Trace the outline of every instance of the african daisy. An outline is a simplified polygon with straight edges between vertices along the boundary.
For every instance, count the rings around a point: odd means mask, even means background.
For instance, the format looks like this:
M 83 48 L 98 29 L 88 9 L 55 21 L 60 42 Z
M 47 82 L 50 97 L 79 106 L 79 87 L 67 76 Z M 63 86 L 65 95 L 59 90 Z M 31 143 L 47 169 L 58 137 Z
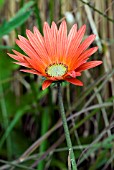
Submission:
M 71 83 L 75 85 L 82 86 L 83 84 L 79 79 L 78 81 L 77 76 L 81 76 L 81 72 L 88 69 L 95 67 L 101 64 L 103 62 L 101 61 L 90 61 L 88 62 L 89 57 L 94 53 L 97 51 L 98 47 L 94 47 L 89 49 L 87 49 L 94 40 L 96 35 L 92 34 L 82 42 L 82 39 L 84 35 L 86 28 L 85 24 L 78 30 L 77 31 L 77 26 L 75 23 L 72 27 L 67 37 L 67 28 L 66 23 L 67 22 L 63 21 L 58 29 L 56 24 L 52 21 L 51 29 L 46 21 L 44 24 L 43 29 L 44 36 L 42 36 L 38 29 L 35 26 L 33 29 L 33 34 L 30 30 L 26 30 L 26 32 L 27 38 L 22 37 L 24 36 L 19 35 L 19 41 L 17 38 L 16 43 L 26 54 L 26 55 L 21 54 L 21 53 L 14 50 L 12 51 L 16 54 L 10 54 L 8 53 L 9 56 L 18 61 L 19 62 L 15 62 L 15 63 L 26 67 L 30 69 L 22 69 L 21 71 L 39 75 L 45 77 L 46 79 L 43 83 L 42 88 L 43 90 L 49 86 L 52 83 L 56 81 L 64 80 Z

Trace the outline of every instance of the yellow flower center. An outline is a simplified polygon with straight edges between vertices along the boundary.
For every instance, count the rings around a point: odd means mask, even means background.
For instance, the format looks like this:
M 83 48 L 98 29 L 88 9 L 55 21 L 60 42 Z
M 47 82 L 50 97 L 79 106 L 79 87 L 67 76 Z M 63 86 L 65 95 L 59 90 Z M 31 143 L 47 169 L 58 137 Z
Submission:
M 51 65 L 50 65 L 46 68 L 46 72 L 49 76 L 53 77 L 57 77 L 65 75 L 66 71 L 67 73 L 68 67 L 62 63 L 55 64 L 55 63 Z

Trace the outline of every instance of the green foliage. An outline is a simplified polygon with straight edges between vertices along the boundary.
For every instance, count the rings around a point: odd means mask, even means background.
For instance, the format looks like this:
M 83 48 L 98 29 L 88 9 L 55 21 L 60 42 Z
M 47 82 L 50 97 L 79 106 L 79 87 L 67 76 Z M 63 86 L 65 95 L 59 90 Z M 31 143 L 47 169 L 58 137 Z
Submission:
M 14 29 L 18 27 L 24 23 L 30 16 L 32 12 L 32 11 L 28 9 L 35 3 L 32 1 L 31 1 L 29 2 L 22 7 L 13 18 L 9 19 L 11 20 L 7 22 L 5 20 L 4 22 L 0 27 L 0 38 L 4 35 L 9 33 Z
M 0 9 L 3 5 L 4 3 L 4 0 L 0 0 Z

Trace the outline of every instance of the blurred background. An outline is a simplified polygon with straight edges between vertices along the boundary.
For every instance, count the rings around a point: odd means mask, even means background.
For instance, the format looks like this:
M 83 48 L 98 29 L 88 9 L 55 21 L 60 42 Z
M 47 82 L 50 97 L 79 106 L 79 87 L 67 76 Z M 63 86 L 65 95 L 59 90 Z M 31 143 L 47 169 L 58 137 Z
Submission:
M 11 169 L 18 170 L 34 169 L 43 170 L 68 170 L 67 165 L 68 151 L 66 145 L 63 128 L 61 125 L 60 115 L 58 109 L 57 89 L 55 85 L 51 85 L 51 87 L 43 91 L 41 90 L 42 78 L 35 75 L 20 72 L 20 66 L 13 63 L 13 59 L 9 58 L 6 52 L 11 52 L 11 49 L 15 49 L 21 51 L 15 43 L 15 40 L 19 34 L 26 37 L 26 29 L 30 29 L 32 32 L 33 26 L 37 26 L 41 33 L 44 21 L 47 21 L 50 25 L 53 20 L 59 25 L 63 19 L 67 19 L 68 31 L 74 23 L 77 23 L 79 29 L 85 23 L 87 26 L 85 37 L 93 33 L 96 34 L 96 41 L 91 45 L 96 46 L 100 47 L 97 53 L 90 58 L 94 60 L 102 60 L 103 64 L 93 69 L 84 72 L 80 79 L 84 82 L 84 87 L 78 87 L 67 83 L 63 83 L 63 96 L 66 114 L 70 118 L 68 122 L 78 168 L 78 170 L 114 170 L 114 67 L 114 0 L 36 0 L 32 1 L 24 0 L 0 0 L 0 170 L 7 170 Z

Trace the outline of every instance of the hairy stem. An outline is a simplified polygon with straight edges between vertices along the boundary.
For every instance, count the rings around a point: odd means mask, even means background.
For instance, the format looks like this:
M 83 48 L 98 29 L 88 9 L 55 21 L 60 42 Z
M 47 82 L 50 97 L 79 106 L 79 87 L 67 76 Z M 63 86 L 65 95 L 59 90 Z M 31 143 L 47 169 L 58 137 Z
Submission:
M 67 145 L 69 150 L 70 164 L 72 165 L 72 169 L 75 170 L 77 170 L 77 167 L 74 154 L 72 145 L 69 131 L 66 118 L 64 107 L 63 102 L 61 91 L 61 85 L 62 84 L 58 83 L 58 96 L 60 111 L 61 115 L 64 129 L 65 133 L 66 141 L 67 141 Z

